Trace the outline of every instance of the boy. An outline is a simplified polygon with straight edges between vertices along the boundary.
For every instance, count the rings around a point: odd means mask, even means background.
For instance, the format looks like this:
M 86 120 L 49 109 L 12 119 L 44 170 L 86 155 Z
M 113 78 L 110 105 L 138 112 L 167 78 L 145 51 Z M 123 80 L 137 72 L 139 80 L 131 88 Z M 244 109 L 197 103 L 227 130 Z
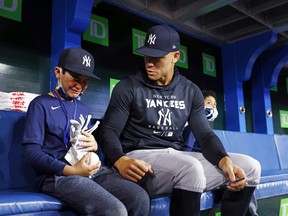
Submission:
M 96 152 L 98 148 L 97 142 L 92 134 L 81 130 L 82 135 L 79 139 L 79 145 L 86 154 L 74 165 L 69 164 L 65 157 L 71 146 L 70 138 L 71 120 L 78 121 L 81 115 L 87 117 L 89 113 L 88 106 L 77 99 L 87 89 L 90 78 L 99 78 L 93 74 L 94 68 L 94 58 L 90 53 L 81 48 L 69 48 L 63 50 L 60 55 L 58 66 L 54 69 L 58 82 L 57 87 L 48 93 L 35 98 L 30 104 L 27 112 L 26 123 L 23 140 L 24 158 L 35 170 L 39 176 L 38 187 L 41 192 L 45 193 L 58 198 L 64 202 L 79 215 L 116 215 L 120 216 L 127 215 L 141 215 L 146 216 L 149 214 L 150 206 L 149 198 L 145 191 L 139 186 L 129 181 L 122 178 L 115 170 L 106 168 L 101 166 L 101 162 L 92 165 L 88 163 L 91 152 Z

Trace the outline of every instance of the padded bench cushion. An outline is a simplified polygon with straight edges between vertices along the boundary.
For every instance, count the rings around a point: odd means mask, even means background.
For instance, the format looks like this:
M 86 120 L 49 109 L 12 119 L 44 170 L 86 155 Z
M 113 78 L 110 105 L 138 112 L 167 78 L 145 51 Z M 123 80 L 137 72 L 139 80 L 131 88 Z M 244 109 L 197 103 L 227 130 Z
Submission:
M 281 170 L 288 170 L 288 139 L 288 135 L 274 135 L 274 137 L 276 145 L 279 158 L 280 166 Z
M 258 199 L 262 199 L 270 197 L 277 196 L 281 195 L 288 194 L 288 180 L 284 180 L 280 181 L 268 182 L 262 184 L 262 183 L 258 185 L 256 191 L 255 191 L 257 200 Z
M 235 152 L 239 153 L 246 154 L 256 159 L 261 163 L 261 167 L 262 171 L 280 170 L 280 166 L 279 161 L 278 154 L 275 143 L 274 136 L 265 134 L 247 133 L 229 131 L 213 130 L 223 143 L 228 153 L 229 152 Z
M 33 192 L 29 192 L 13 190 L 6 190 L 2 191 L 1 190 L 0 197 L 0 215 L 19 214 L 23 214 L 40 212 L 63 211 L 67 210 L 67 208 L 64 203 L 60 202 L 59 200 L 55 198 L 42 193 Z
M 260 182 L 263 183 L 271 182 L 274 181 L 278 181 L 287 180 L 288 178 L 288 170 L 282 170 L 278 171 L 262 171 Z
M 20 112 L 6 111 L 0 110 L 0 123 L 1 127 L 0 134 L 0 189 L 28 188 L 35 188 L 36 181 L 36 177 L 35 173 L 32 168 L 28 166 L 23 162 L 22 155 L 22 146 L 21 146 L 23 135 L 23 130 L 25 121 L 25 117 L 26 113 Z

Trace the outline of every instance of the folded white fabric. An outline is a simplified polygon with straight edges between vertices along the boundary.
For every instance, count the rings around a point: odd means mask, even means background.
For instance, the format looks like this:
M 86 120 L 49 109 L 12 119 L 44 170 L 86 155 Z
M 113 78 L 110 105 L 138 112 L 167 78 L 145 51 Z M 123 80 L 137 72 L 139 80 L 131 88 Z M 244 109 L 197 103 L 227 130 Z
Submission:
M 100 122 L 98 120 L 93 126 L 89 127 L 91 119 L 91 115 L 88 115 L 85 119 L 82 114 L 81 116 L 80 114 L 80 123 L 76 120 L 72 119 L 70 121 L 71 124 L 70 129 L 70 141 L 72 145 L 65 157 L 66 160 L 72 165 L 73 165 L 79 161 L 82 157 L 88 153 L 90 154 L 87 161 L 85 162 L 89 165 L 94 165 L 98 163 L 99 159 L 98 155 L 94 152 L 88 152 L 82 151 L 83 147 L 79 146 L 80 140 L 79 142 L 79 138 L 84 136 L 81 133 L 81 131 L 86 131 L 84 132 L 92 133 L 98 126 Z
M 19 111 L 23 112 L 27 112 L 28 107 L 30 103 L 38 94 L 31 93 L 25 92 L 10 92 L 8 93 L 4 92 L 0 92 L 0 109 L 3 110 Z

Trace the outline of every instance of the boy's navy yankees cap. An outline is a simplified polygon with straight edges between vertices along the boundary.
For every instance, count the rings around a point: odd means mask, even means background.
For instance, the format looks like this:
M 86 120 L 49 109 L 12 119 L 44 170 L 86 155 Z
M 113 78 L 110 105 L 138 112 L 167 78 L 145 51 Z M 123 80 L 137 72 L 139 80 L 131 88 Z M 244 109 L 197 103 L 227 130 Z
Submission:
M 162 57 L 166 55 L 171 52 L 179 50 L 180 46 L 180 41 L 179 34 L 175 30 L 171 28 L 166 25 L 157 25 L 150 28 L 147 33 L 145 41 L 145 45 L 135 50 L 138 52 L 138 53 L 153 57 Z
M 93 78 L 100 79 L 100 78 L 93 74 L 94 70 L 94 57 L 87 51 L 79 47 L 75 47 L 77 48 L 67 48 L 65 49 L 61 52 L 58 64 L 59 67 L 62 67 L 68 71 L 79 74 L 87 76 Z

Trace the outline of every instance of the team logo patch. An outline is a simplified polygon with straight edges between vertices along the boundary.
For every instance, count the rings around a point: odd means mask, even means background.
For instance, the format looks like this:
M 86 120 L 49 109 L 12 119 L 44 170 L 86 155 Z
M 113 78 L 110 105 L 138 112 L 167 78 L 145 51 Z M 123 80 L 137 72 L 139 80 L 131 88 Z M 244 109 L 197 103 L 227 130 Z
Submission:
M 155 34 L 150 34 L 147 42 L 148 43 L 151 45 L 151 44 L 155 44 L 155 42 L 156 38 L 157 38 Z
M 91 64 L 91 60 L 90 56 L 85 55 L 83 58 L 82 64 L 87 67 L 90 67 L 91 66 L 90 62 Z

